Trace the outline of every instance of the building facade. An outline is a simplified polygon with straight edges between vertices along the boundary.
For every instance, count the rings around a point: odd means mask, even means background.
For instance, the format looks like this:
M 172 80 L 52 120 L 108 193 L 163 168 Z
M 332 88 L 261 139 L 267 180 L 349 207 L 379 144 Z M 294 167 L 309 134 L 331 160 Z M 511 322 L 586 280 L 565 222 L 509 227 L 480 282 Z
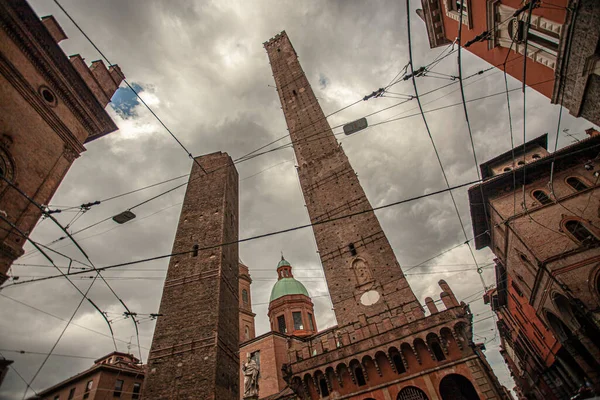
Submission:
M 284 378 L 283 366 L 289 362 L 288 349 L 292 342 L 300 343 L 298 339 L 313 335 L 318 332 L 314 311 L 314 307 L 308 291 L 302 283 L 294 278 L 291 264 L 282 256 L 276 268 L 277 280 L 271 291 L 268 312 L 270 324 L 270 331 L 258 337 L 240 342 L 240 369 L 249 356 L 256 361 L 260 368 L 260 399 L 267 398 L 271 396 L 295 397 L 294 392 L 290 390 Z M 243 377 L 240 373 L 240 387 L 243 387 Z M 239 399 L 243 398 L 242 392 Z
M 79 54 L 67 57 L 57 44 L 67 37 L 54 18 L 50 16 L 39 19 L 26 1 L 0 0 L 0 108 L 2 112 L 0 124 L 0 209 L 3 213 L 0 225 L 0 285 L 8 278 L 7 273 L 13 261 L 21 255 L 25 240 L 41 216 L 42 211 L 29 201 L 25 196 L 40 204 L 47 204 L 73 162 L 85 149 L 84 144 L 116 130 L 116 126 L 104 109 L 124 78 L 119 67 L 114 65 L 107 68 L 102 61 L 94 61 L 89 68 Z
M 218 152 L 196 157 L 190 175 L 172 251 L 175 255 L 171 257 L 163 290 L 159 312 L 162 316 L 158 317 L 148 360 L 148 374 L 144 384 L 145 397 L 149 399 L 234 399 L 239 396 L 239 348 L 240 322 L 238 277 L 240 269 L 238 253 L 238 175 L 231 159 L 226 153 Z M 223 243 L 234 243 L 224 247 Z
M 468 399 L 500 399 L 506 396 L 482 354 L 482 346 L 472 343 L 472 316 L 467 305 L 458 301 L 445 281 L 440 281 L 444 309 L 438 310 L 433 301 L 428 300 L 429 316 L 425 313 L 405 278 L 388 241 L 343 150 L 336 140 L 298 60 L 297 55 L 286 33 L 282 32 L 264 44 L 270 61 L 282 106 L 296 155 L 298 175 L 311 221 L 338 325 L 323 331 L 290 337 L 287 319 L 285 323 L 286 335 L 274 331 L 254 339 L 254 343 L 261 341 L 280 344 L 271 351 L 280 354 L 272 360 L 281 363 L 271 370 L 280 372 L 287 387 L 278 394 L 274 386 L 260 385 L 260 398 L 344 399 L 445 399 L 462 397 Z M 276 297 L 269 307 L 272 327 L 278 328 Z M 292 269 L 281 263 L 278 268 L 279 284 Z M 292 296 L 308 296 L 296 285 Z M 306 316 L 311 308 L 307 302 L 300 309 Z
M 68 400 L 81 399 L 94 400 L 119 398 L 125 400 L 132 400 L 141 399 L 142 394 L 141 390 L 145 374 L 145 370 L 138 359 L 130 354 L 117 352 L 113 352 L 95 361 L 92 367 L 76 375 L 40 392 L 29 400 L 39 399 L 46 400 Z
M 600 173 L 598 154 L 600 147 L 600 134 L 593 129 L 588 129 L 590 137 L 550 154 L 547 150 L 547 134 L 532 140 L 481 165 L 484 182 L 468 190 L 477 249 L 488 247 L 496 254 L 496 289 L 487 296 L 499 318 L 499 328 L 507 362 L 523 394 L 535 398 L 567 398 L 583 387 L 600 388 L 600 346 L 597 339 L 600 335 L 600 225 L 598 184 Z
M 527 67 L 525 83 L 548 98 L 555 104 L 562 104 L 574 116 L 583 118 L 600 125 L 600 54 L 598 45 L 600 41 L 600 31 L 596 28 L 600 22 L 600 4 L 595 0 L 558 0 L 547 6 L 543 1 L 533 0 L 533 9 L 529 29 L 526 30 L 530 3 L 519 0 L 421 0 L 422 8 L 417 13 L 425 22 L 431 48 L 453 44 L 458 35 L 461 12 L 463 22 L 461 43 L 467 50 L 493 65 L 506 71 L 511 76 L 523 82 L 523 55 L 527 49 Z

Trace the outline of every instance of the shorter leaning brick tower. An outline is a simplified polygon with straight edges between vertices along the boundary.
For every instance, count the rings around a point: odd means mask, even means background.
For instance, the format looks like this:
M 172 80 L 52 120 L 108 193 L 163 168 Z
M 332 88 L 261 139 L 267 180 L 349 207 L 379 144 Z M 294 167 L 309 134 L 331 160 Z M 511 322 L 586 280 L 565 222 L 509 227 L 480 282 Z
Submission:
M 416 400 L 440 399 L 503 399 L 505 394 L 484 357 L 481 347 L 472 342 L 472 316 L 466 304 L 458 302 L 447 283 L 440 280 L 444 310 L 438 310 L 431 298 L 426 301 L 431 315 L 426 316 L 408 283 L 375 214 L 347 157 L 335 138 L 286 33 L 282 32 L 264 44 L 270 61 L 286 121 L 294 146 L 300 183 L 311 222 L 316 224 L 313 228 L 338 326 L 301 338 L 288 341 L 284 378 L 295 394 L 289 395 L 282 392 L 280 398 L 320 399 L 327 398 Z M 261 398 L 270 394 L 262 392 Z
M 237 244 L 224 246 L 219 244 L 236 242 L 238 238 L 238 175 L 230 157 L 225 153 L 218 152 L 196 158 L 190 176 L 172 251 L 175 255 L 170 260 L 159 310 L 161 315 L 157 321 L 148 361 L 144 390 L 144 399 L 236 399 L 239 395 L 239 324 L 238 275 L 240 270 Z M 198 163 L 209 173 L 203 173 Z

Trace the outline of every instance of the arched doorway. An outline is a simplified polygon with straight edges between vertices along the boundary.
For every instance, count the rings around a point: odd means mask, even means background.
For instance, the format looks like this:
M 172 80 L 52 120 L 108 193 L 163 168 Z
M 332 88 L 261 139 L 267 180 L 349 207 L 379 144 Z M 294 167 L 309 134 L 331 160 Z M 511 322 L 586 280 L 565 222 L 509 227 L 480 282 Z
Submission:
M 429 400 L 425 392 L 416 387 L 410 386 L 404 388 L 398 393 L 397 400 Z
M 457 374 L 450 374 L 444 377 L 440 383 L 440 395 L 442 400 L 479 400 L 479 397 L 472 383 L 464 376 Z

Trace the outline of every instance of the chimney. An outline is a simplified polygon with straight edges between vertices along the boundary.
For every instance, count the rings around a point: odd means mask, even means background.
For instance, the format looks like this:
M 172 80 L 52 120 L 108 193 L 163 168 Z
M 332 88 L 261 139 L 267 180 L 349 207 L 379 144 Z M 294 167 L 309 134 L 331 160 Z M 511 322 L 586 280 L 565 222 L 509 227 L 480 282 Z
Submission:
M 426 305 L 429 310 L 430 314 L 432 314 L 432 315 L 439 312 L 435 304 L 433 299 L 430 297 L 426 297 L 425 300 Z
M 600 135 L 600 132 L 593 127 L 586 129 L 585 133 L 591 137 L 598 136 Z
M 45 16 L 41 18 L 41 21 L 48 31 L 57 44 L 64 40 L 68 38 L 65 33 L 61 27 L 53 16 Z

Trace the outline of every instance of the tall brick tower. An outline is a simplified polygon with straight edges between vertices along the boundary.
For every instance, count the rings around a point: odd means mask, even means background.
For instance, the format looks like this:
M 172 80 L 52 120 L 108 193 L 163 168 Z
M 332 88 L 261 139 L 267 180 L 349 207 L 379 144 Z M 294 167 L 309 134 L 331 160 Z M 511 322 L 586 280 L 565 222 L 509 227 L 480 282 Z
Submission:
M 150 399 L 234 399 L 239 397 L 239 358 L 237 353 L 239 346 L 238 279 L 238 245 L 232 245 L 201 249 L 238 240 L 238 176 L 231 159 L 226 153 L 219 152 L 195 158 L 210 173 L 206 176 L 195 163 L 190 176 L 173 248 L 173 253 L 188 252 L 171 258 L 164 287 L 160 308 L 161 316 L 157 323 L 148 362 L 148 371 L 145 383 L 144 397 Z
M 297 55 L 286 33 L 283 32 L 264 44 L 269 58 L 298 163 L 297 171 L 310 218 L 312 223 L 372 208 L 356 175 L 343 150 L 336 140 L 298 60 Z M 316 240 L 338 324 L 345 325 L 356 321 L 363 315 L 368 318 L 388 311 L 388 317 L 396 324 L 402 325 L 424 315 L 421 308 L 406 280 L 374 212 L 368 211 L 345 221 L 321 224 L 313 227 Z
M 279 341 L 281 333 L 272 331 L 244 344 L 240 350 L 269 360 L 259 381 L 261 398 L 314 400 L 326 398 L 407 400 L 458 399 L 475 400 L 508 398 L 484 358 L 483 345 L 473 342 L 471 313 L 467 304 L 458 301 L 446 281 L 439 281 L 444 309 L 438 309 L 432 297 L 425 300 L 430 314 L 425 314 L 405 278 L 390 245 L 346 156 L 336 140 L 308 82 L 286 33 L 282 32 L 264 44 L 267 51 L 298 163 L 298 173 L 306 204 L 313 228 L 338 325 L 300 337 L 294 335 L 286 338 L 284 347 Z M 289 331 L 288 319 L 276 303 L 281 299 L 272 296 L 269 313 L 273 330 Z M 280 263 L 278 271 L 281 283 L 292 270 L 287 263 Z M 282 292 L 277 284 L 272 291 L 276 294 Z M 272 370 L 284 372 L 276 378 Z M 342 215 L 348 218 L 329 221 Z M 280 356 L 284 348 L 287 352 L 286 357 Z M 296 295 L 303 292 L 296 290 L 289 293 Z M 282 389 L 281 381 L 288 386 Z

